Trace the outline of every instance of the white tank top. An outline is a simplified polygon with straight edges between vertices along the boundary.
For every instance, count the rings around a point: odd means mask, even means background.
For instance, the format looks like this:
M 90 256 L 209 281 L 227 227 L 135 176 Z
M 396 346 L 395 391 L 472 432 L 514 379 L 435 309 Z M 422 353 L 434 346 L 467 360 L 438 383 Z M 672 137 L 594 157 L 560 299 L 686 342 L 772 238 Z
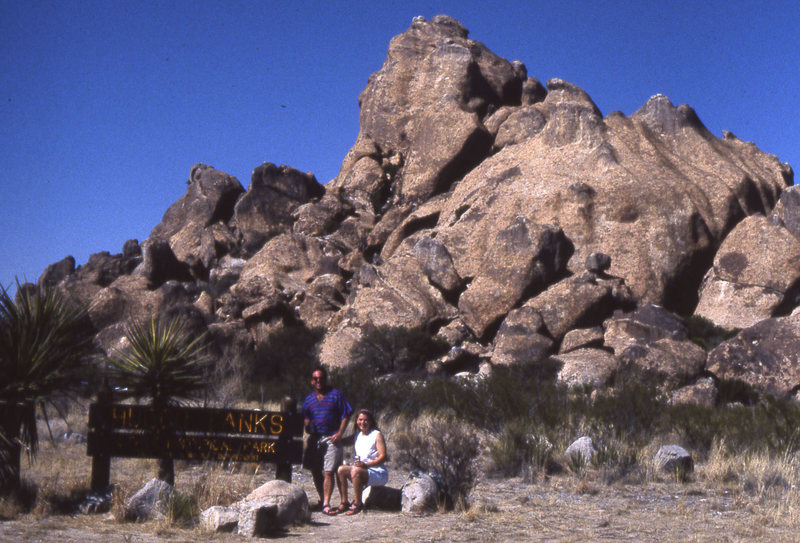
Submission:
M 369 462 L 379 457 L 379 453 L 377 449 L 376 442 L 378 435 L 380 435 L 380 431 L 376 429 L 365 435 L 361 432 L 358 433 L 355 443 L 355 454 L 364 462 Z

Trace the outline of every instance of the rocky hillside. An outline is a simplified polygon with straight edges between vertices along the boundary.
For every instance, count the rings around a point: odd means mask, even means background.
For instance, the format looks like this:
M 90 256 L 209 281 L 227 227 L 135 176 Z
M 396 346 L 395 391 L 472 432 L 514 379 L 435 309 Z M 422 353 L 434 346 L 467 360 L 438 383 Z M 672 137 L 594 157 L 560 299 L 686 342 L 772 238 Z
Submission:
M 172 205 L 144 242 L 127 241 L 121 254 L 98 253 L 77 269 L 71 257 L 50 266 L 39 279 L 89 304 L 99 346 L 107 350 L 120 342 L 126 319 L 179 311 L 212 336 L 221 353 L 252 352 L 284 329 L 318 330 L 317 353 L 329 367 L 351 364 L 365 340 L 389 331 L 418 343 L 421 336 L 437 340 L 418 372 L 490 371 L 496 365 L 534 362 L 548 366 L 562 382 L 602 387 L 632 368 L 653 376 L 677 398 L 713 403 L 719 381 L 737 379 L 780 395 L 794 394 L 800 385 L 800 282 L 800 193 L 794 190 L 791 166 L 728 133 L 715 138 L 688 105 L 674 106 L 666 96 L 655 95 L 630 117 L 616 111 L 604 116 L 583 89 L 557 78 L 543 83 L 527 75 L 526 66 L 496 56 L 454 19 L 440 15 L 429 21 L 418 18 L 389 44 L 387 59 L 360 95 L 360 132 L 335 179 L 323 187 L 311 174 L 268 163 L 255 168 L 248 190 L 235 178 L 204 164 L 192 167 L 186 194 Z

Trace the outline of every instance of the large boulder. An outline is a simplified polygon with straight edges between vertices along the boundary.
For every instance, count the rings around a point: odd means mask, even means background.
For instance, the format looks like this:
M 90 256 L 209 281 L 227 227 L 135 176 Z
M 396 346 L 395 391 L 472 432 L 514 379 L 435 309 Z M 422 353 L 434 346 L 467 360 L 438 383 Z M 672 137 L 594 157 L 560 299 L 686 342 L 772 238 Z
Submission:
M 625 348 L 619 355 L 620 362 L 629 369 L 635 369 L 637 377 L 644 376 L 649 380 L 670 389 L 677 388 L 691 383 L 700 375 L 704 368 L 707 354 L 705 350 L 691 341 L 663 338 L 650 343 L 635 343 Z
M 604 338 L 605 346 L 611 348 L 616 354 L 620 354 L 628 347 L 635 344 L 643 345 L 655 342 L 661 339 L 667 338 L 680 341 L 688 339 L 688 331 L 682 319 L 671 312 L 662 307 L 650 304 L 646 304 L 628 313 L 616 314 L 605 321 L 603 325 L 605 331 Z
M 563 364 L 557 375 L 558 381 L 570 387 L 587 387 L 593 389 L 601 389 L 609 385 L 620 366 L 620 361 L 612 354 L 605 350 L 593 348 L 582 348 L 563 354 L 553 355 L 553 359 Z
M 251 537 L 261 537 L 270 536 L 290 525 L 302 524 L 310 520 L 309 502 L 305 491 L 299 486 L 279 480 L 273 480 L 256 489 L 243 499 L 228 507 L 212 506 L 201 513 L 201 524 L 206 531 L 229 532 L 236 530 L 237 534 Z
M 299 300 L 309 285 L 319 276 L 338 272 L 338 261 L 342 255 L 334 246 L 315 237 L 292 233 L 284 233 L 271 239 L 251 258 L 244 263 L 238 281 L 230 290 L 243 307 L 251 307 L 247 311 L 250 317 L 262 313 L 281 304 Z
M 601 326 L 595 326 L 590 328 L 580 328 L 569 331 L 563 338 L 559 351 L 561 353 L 566 353 L 580 348 L 589 347 L 602 347 L 604 340 L 604 333 Z
M 694 463 L 691 454 L 682 447 L 678 445 L 663 445 L 654 456 L 653 463 L 656 469 L 661 472 L 683 478 L 694 470 Z
M 45 268 L 44 272 L 40 276 L 36 284 L 41 287 L 53 287 L 75 271 L 75 260 L 73 256 L 69 255 L 58 262 L 51 264 Z
M 491 359 L 495 365 L 506 365 L 538 362 L 554 351 L 554 341 L 547 335 L 541 315 L 532 308 L 524 306 L 510 311 L 501 325 L 494 340 L 494 347 Z
M 587 436 L 582 436 L 571 443 L 565 451 L 564 456 L 573 461 L 583 465 L 589 465 L 596 459 L 598 452 L 591 437 Z
M 800 241 L 787 229 L 760 215 L 754 215 L 739 223 L 725 239 L 715 256 L 713 266 L 706 275 L 700 290 L 700 300 L 694 313 L 706 318 L 723 328 L 731 329 L 748 327 L 773 316 L 780 310 L 787 313 L 800 302 Z
M 734 337 L 722 343 L 710 352 L 707 360 L 706 369 L 719 379 L 740 380 L 756 388 L 778 396 L 789 396 L 800 384 L 800 362 L 797 357 L 800 352 L 800 314 L 786 317 L 770 318 L 743 330 Z
M 573 276 L 553 284 L 544 291 L 526 302 L 522 307 L 530 307 L 542 316 L 547 331 L 558 343 L 568 331 L 580 327 L 599 325 L 616 310 L 629 308 L 632 303 L 631 294 L 622 281 L 615 279 L 598 279 L 593 273 L 577 277 Z
M 243 520 L 258 517 L 253 511 L 262 507 L 275 506 L 274 512 L 269 515 L 272 520 L 271 526 L 267 528 L 272 530 L 295 524 L 301 524 L 310 521 L 310 512 L 308 498 L 304 490 L 299 486 L 279 480 L 273 480 L 257 488 L 234 506 L 240 511 L 240 520 L 238 533 L 248 535 L 262 535 L 263 533 L 254 532 L 247 529 L 246 525 Z
M 418 472 L 411 473 L 401 489 L 401 508 L 403 513 L 414 514 L 418 514 L 428 512 L 435 510 L 441 498 L 441 491 L 435 479 L 429 474 Z
M 532 223 L 523 217 L 517 216 L 499 230 L 495 224 L 490 236 L 478 244 L 473 237 L 466 252 L 455 256 L 460 248 L 451 246 L 450 252 L 454 255 L 455 264 L 460 276 L 475 277 L 459 299 L 458 306 L 464 321 L 479 338 L 496 322 L 528 294 L 538 292 L 564 271 L 564 266 L 568 257 L 569 246 L 560 229 Z M 460 262 L 469 257 L 473 260 L 470 265 L 461 269 Z M 445 245 L 455 242 L 453 236 L 447 236 L 442 240 Z
M 163 518 L 166 514 L 169 501 L 175 493 L 174 487 L 170 484 L 156 478 L 153 478 L 143 487 L 132 496 L 128 500 L 125 504 L 124 514 L 126 519 L 140 521 L 146 521 L 152 518 Z
M 770 209 L 791 177 L 791 170 L 777 159 L 731 137 L 713 138 L 688 106 L 674 107 L 665 96 L 654 97 L 630 118 L 616 112 L 604 118 L 587 94 L 576 86 L 561 80 L 550 80 L 546 99 L 534 105 L 548 121 L 534 136 L 504 148 L 482 162 L 455 185 L 442 208 L 437 227 L 438 238 L 453 256 L 460 277 L 476 277 L 475 269 L 484 263 L 468 250 L 468 243 L 491 245 L 494 232 L 521 216 L 532 222 L 560 227 L 574 247 L 567 266 L 575 274 L 582 272 L 588 255 L 600 252 L 611 257 L 610 274 L 624 279 L 636 298 L 683 311 L 693 307 L 696 300 L 696 288 L 709 265 L 715 248 L 734 224 L 744 216 Z
M 430 22 L 417 16 L 408 30 L 391 41 L 386 59 L 380 71 L 373 74 L 359 98 L 361 132 L 354 151 L 348 155 L 332 188 L 370 190 L 374 194 L 381 189 L 368 189 L 380 179 L 381 171 L 392 180 L 395 194 L 401 199 L 419 201 L 448 189 L 450 185 L 490 152 L 491 138 L 481 121 L 489 111 L 505 104 L 520 104 L 524 74 L 507 61 L 493 54 L 482 44 L 467 38 L 468 32 L 460 23 L 446 16 L 436 16 Z M 359 175 L 352 175 L 357 170 L 364 172 Z
M 783 191 L 769 218 L 772 223 L 780 225 L 787 229 L 794 237 L 800 239 L 800 187 L 795 185 Z
M 136 268 L 135 275 L 146 278 L 150 288 L 156 288 L 168 280 L 189 281 L 193 278 L 189 265 L 178 259 L 168 242 L 161 239 L 155 238 L 145 240 L 142 244 L 143 260 L 140 266 Z
M 241 240 L 243 252 L 248 255 L 255 254 L 268 238 L 280 232 L 290 230 L 294 220 L 292 214 L 299 206 L 323 195 L 324 189 L 311 173 L 304 173 L 285 165 L 277 166 L 272 163 L 264 163 L 253 170 L 250 186 L 245 194 L 237 201 L 233 211 L 233 224 Z
M 244 189 L 236 178 L 203 164 L 196 164 L 191 169 L 186 193 L 167 209 L 160 223 L 152 229 L 149 239 L 153 241 L 159 240 L 167 243 L 177 259 L 188 267 L 196 277 L 205 278 L 209 269 L 217 258 L 230 251 L 235 245 L 235 238 L 227 224 L 233 215 L 234 206 L 238 198 L 244 193 Z

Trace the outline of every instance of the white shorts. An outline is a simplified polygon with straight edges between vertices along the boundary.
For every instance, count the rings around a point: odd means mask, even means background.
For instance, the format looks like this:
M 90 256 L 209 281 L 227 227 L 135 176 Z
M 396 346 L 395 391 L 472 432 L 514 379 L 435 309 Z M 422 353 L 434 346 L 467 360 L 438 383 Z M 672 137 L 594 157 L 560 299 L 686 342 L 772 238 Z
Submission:
M 385 466 L 378 466 L 376 467 L 371 467 L 367 468 L 368 472 L 368 477 L 367 486 L 381 486 L 385 485 L 388 481 L 388 471 Z

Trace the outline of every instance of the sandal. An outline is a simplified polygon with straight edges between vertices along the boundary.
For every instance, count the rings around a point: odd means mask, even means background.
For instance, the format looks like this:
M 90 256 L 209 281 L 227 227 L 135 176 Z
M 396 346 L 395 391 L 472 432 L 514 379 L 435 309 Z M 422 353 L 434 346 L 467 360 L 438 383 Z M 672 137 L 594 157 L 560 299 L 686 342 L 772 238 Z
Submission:
M 342 502 L 338 507 L 332 514 L 337 514 L 344 513 L 349 510 L 350 506 L 350 502 Z
M 363 508 L 363 504 L 354 503 L 351 506 L 345 514 L 349 516 L 357 514 L 361 512 Z
M 330 505 L 325 504 L 327 505 L 324 505 L 321 511 L 324 514 L 329 516 L 333 516 L 337 514 L 337 512 L 331 509 Z

